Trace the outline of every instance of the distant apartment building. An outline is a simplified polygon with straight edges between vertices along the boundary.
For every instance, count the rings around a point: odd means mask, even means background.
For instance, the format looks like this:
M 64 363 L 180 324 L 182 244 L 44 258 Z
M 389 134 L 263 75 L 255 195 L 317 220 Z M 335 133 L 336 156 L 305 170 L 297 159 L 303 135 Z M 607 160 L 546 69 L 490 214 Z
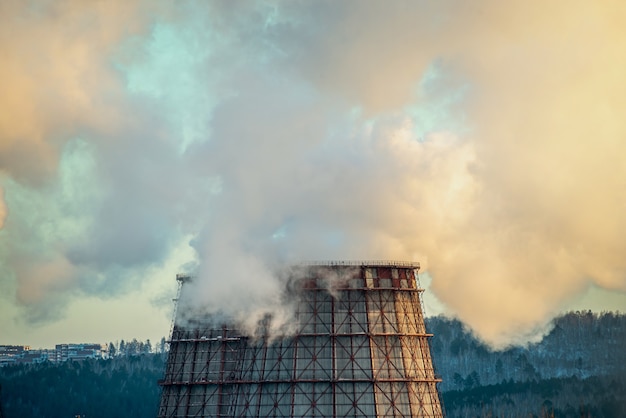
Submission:
M 51 349 L 37 349 L 33 350 L 25 351 L 22 356 L 16 359 L 16 363 L 20 364 L 26 363 L 30 364 L 37 363 L 41 363 L 47 361 L 54 361 L 53 359 L 55 355 L 55 350 Z
M 55 347 L 55 361 L 60 362 L 68 360 L 79 360 L 91 358 L 97 359 L 98 358 L 107 358 L 107 344 L 102 344 L 82 343 L 80 344 L 57 344 Z
M 0 366 L 8 364 L 16 364 L 17 360 L 23 357 L 26 352 L 30 351 L 30 346 L 18 345 L 0 345 Z
M 107 346 L 104 344 L 80 343 L 81 344 L 57 344 L 55 349 L 40 349 L 32 350 L 30 346 L 8 345 L 0 345 L 0 367 L 11 364 L 38 363 L 47 361 L 56 362 L 61 362 L 69 360 L 80 360 L 92 358 L 108 358 Z

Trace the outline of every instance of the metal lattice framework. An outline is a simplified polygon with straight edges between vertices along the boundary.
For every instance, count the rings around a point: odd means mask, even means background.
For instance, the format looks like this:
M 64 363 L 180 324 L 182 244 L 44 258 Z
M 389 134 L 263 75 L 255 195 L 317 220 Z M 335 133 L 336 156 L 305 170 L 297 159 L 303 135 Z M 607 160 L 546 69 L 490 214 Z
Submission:
M 300 266 L 297 280 L 290 286 L 296 298 L 298 330 L 293 336 L 270 339 L 266 333 L 254 338 L 243 335 L 228 325 L 216 326 L 213 318 L 197 318 L 182 325 L 175 323 L 170 340 L 170 349 L 160 405 L 159 417 L 443 417 L 437 386 L 439 380 L 434 372 L 428 341 L 431 336 L 425 329 L 417 275 L 418 265 L 385 262 L 380 264 L 318 263 Z

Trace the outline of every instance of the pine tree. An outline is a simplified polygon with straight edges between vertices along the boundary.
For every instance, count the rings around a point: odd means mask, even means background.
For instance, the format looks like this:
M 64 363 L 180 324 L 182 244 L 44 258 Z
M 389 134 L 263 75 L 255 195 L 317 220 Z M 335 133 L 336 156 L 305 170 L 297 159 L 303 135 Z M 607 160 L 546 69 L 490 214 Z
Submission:
M 116 349 L 114 344 L 111 342 L 110 341 L 108 350 L 109 354 L 109 358 L 111 358 L 115 357 L 116 353 Z

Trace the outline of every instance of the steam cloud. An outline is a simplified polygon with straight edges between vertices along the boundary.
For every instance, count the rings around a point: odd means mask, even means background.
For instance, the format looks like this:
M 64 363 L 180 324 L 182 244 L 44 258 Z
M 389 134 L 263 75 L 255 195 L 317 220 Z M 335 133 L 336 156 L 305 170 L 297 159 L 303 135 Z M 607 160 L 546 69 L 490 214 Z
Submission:
M 626 57 L 623 52 L 625 6 L 620 2 L 585 3 L 557 2 L 383 2 L 176 2 L 111 1 L 94 4 L 70 0 L 35 4 L 9 0 L 0 4 L 0 92 L 0 188 L 0 268 L 5 290 L 26 308 L 32 322 L 59 316 L 63 301 L 82 293 L 111 296 L 133 287 L 181 245 L 192 245 L 197 252 L 198 296 L 215 309 L 248 309 L 275 304 L 280 285 L 273 273 L 278 265 L 306 259 L 416 259 L 433 278 L 431 291 L 486 341 L 499 346 L 529 337 L 591 285 L 626 293 L 626 164 L 626 127 L 622 121 L 626 110 Z

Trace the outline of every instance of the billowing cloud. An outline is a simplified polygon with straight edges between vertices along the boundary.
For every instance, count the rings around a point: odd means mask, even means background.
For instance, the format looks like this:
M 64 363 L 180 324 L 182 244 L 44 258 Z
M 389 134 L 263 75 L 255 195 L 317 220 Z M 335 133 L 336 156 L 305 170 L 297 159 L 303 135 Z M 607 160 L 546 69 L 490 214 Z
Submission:
M 2 276 L 15 283 L 15 299 L 30 310 L 33 321 L 58 311 L 59 302 L 78 294 L 116 295 L 138 284 L 176 250 L 183 237 L 193 237 L 200 299 L 216 309 L 274 305 L 280 284 L 274 278 L 275 266 L 307 259 L 404 259 L 420 261 L 432 278 L 431 289 L 447 307 L 486 340 L 498 346 L 531 337 L 555 314 L 591 285 L 626 293 L 626 219 L 626 169 L 619 158 L 626 153 L 624 114 L 626 107 L 626 58 L 622 51 L 624 6 L 618 2 L 597 4 L 545 3 L 372 2 L 178 2 L 175 6 L 153 2 L 49 2 L 36 7 L 12 0 L 1 5 L 0 46 L 5 64 L 0 70 L 1 107 L 8 110 L 0 116 L 0 180 L 7 214 L 0 236 Z
M 0 187 L 0 228 L 1 230 L 3 226 L 6 218 L 7 213 L 6 204 L 4 200 L 4 192 L 3 188 Z

